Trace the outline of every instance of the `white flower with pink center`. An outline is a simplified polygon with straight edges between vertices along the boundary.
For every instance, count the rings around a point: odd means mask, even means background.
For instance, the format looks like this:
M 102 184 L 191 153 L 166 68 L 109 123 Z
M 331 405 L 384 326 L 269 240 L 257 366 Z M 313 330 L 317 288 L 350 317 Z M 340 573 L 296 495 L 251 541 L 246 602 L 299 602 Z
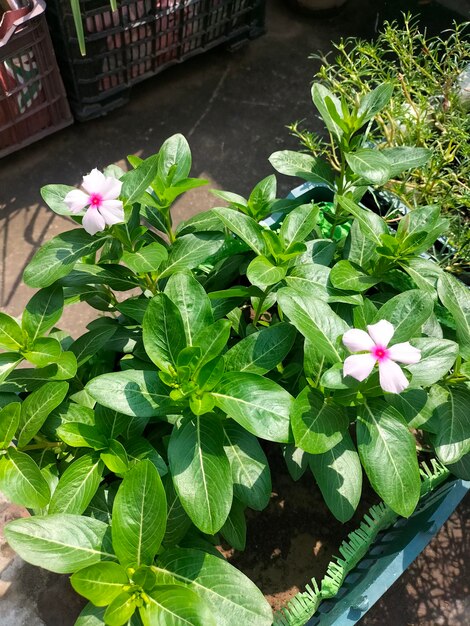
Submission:
M 82 186 L 84 191 L 77 189 L 72 190 L 65 196 L 64 201 L 73 214 L 81 213 L 86 207 L 86 212 L 83 218 L 82 224 L 85 230 L 91 235 L 104 230 L 106 226 L 111 226 L 125 221 L 123 203 L 117 199 L 121 193 L 122 183 L 114 177 L 106 177 L 96 168 L 83 178 Z
M 380 384 L 383 390 L 392 393 L 400 393 L 410 384 L 397 362 L 409 365 L 419 362 L 421 358 L 421 351 L 413 346 L 408 342 L 399 343 L 388 347 L 395 331 L 394 326 L 386 320 L 382 320 L 375 324 L 367 326 L 368 332 L 358 329 L 352 329 L 343 334 L 343 344 L 352 352 L 365 352 L 347 357 L 344 363 L 343 376 L 351 376 L 361 382 L 370 375 L 376 363 L 378 363 Z

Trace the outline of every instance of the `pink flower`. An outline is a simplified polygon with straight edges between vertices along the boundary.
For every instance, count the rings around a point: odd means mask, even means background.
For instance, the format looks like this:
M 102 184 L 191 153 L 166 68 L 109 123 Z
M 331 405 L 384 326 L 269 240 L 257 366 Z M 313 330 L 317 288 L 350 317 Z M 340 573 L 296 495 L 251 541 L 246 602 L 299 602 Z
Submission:
M 343 343 L 351 352 L 366 352 L 347 357 L 344 363 L 343 376 L 351 376 L 361 382 L 369 376 L 376 362 L 378 363 L 380 384 L 383 390 L 392 393 L 401 393 L 409 384 L 402 370 L 396 361 L 405 364 L 413 364 L 419 362 L 421 358 L 421 351 L 406 342 L 400 343 L 387 347 L 393 336 L 395 330 L 393 325 L 384 319 L 375 324 L 367 326 L 368 332 L 358 329 L 352 329 L 343 334 Z
M 73 214 L 77 214 L 87 207 L 82 223 L 85 230 L 91 235 L 104 230 L 106 226 L 110 226 L 125 221 L 124 215 L 123 204 L 118 198 L 121 192 L 122 182 L 112 177 L 106 177 L 96 168 L 83 178 L 82 186 L 85 191 L 74 189 L 65 196 L 64 201 Z

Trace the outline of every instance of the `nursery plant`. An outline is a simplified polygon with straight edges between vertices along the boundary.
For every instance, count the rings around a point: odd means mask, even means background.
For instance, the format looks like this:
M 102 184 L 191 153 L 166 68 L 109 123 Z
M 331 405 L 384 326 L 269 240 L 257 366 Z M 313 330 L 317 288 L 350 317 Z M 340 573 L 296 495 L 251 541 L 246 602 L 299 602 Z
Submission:
M 428 148 L 431 152 L 429 160 L 415 168 L 400 172 L 393 172 L 385 186 L 409 208 L 436 203 L 451 221 L 447 233 L 448 247 L 438 245 L 431 253 L 442 266 L 469 280 L 470 228 L 469 220 L 470 194 L 468 183 L 470 168 L 470 148 L 468 140 L 470 129 L 470 117 L 468 109 L 470 46 L 468 35 L 468 23 L 458 24 L 441 35 L 432 37 L 421 30 L 416 19 L 404 14 L 402 22 L 386 22 L 375 40 L 370 41 L 357 38 L 342 39 L 334 47 L 333 56 L 317 54 L 311 56 L 322 64 L 315 78 L 351 105 L 357 104 L 357 99 L 385 81 L 394 86 L 393 96 L 386 105 L 375 117 L 369 132 L 369 140 L 380 149 L 410 145 Z M 301 122 L 290 125 L 291 132 L 299 138 L 304 149 L 315 155 L 325 156 L 335 170 L 339 168 L 338 157 L 329 140 L 309 131 Z M 385 202 L 396 211 L 396 202 L 391 204 L 389 196 Z
M 225 560 L 215 547 L 221 537 L 239 551 L 245 546 L 245 509 L 264 510 L 271 496 L 270 471 L 263 445 L 282 446 L 290 473 L 298 477 L 309 468 L 332 514 L 342 522 L 351 518 L 361 498 L 363 470 L 384 504 L 372 516 L 372 521 L 412 515 L 420 496 L 421 482 L 417 451 L 461 473 L 469 470 L 470 424 L 466 407 L 470 398 L 470 301 L 467 289 L 454 277 L 421 255 L 448 226 L 436 207 L 421 207 L 391 224 L 359 203 L 368 187 L 384 186 L 392 175 L 422 164 L 431 156 L 425 148 L 400 147 L 379 150 L 367 147 L 369 124 L 391 99 L 392 87 L 384 83 L 351 105 L 315 83 L 312 99 L 332 136 L 340 166 L 337 172 L 323 158 L 283 151 L 270 157 L 278 171 L 325 185 L 332 197 L 329 204 L 311 202 L 306 194 L 295 200 L 276 199 L 276 176 L 264 178 L 246 198 L 230 192 L 214 191 L 229 205 L 205 211 L 174 227 L 170 206 L 182 194 L 207 182 L 190 177 L 191 152 L 181 134 L 167 139 L 156 154 L 144 160 L 129 156 L 130 170 L 127 174 L 115 166 L 83 176 L 82 189 L 50 184 L 41 190 L 44 201 L 57 214 L 70 216 L 77 226 L 44 244 L 26 267 L 24 281 L 36 290 L 19 320 L 0 313 L 1 376 L 0 393 L 0 489 L 12 500 L 28 508 L 32 516 L 11 522 L 4 531 L 11 546 L 28 562 L 70 576 L 74 589 L 89 601 L 76 626 L 101 624 L 270 626 L 274 617 L 258 587 Z M 98 311 L 85 334 L 74 338 L 59 329 L 63 308 L 82 301 Z

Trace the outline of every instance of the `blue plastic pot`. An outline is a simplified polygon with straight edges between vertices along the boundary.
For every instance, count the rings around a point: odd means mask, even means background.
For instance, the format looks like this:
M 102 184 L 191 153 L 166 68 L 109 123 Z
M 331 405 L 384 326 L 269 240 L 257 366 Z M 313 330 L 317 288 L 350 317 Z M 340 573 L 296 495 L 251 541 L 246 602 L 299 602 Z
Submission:
M 409 519 L 401 518 L 387 531 L 379 535 L 367 554 L 357 566 L 347 577 L 337 596 L 333 599 L 323 601 L 315 615 L 307 622 L 305 626 L 354 626 L 405 571 L 425 548 L 450 516 L 470 489 L 470 482 L 457 479 L 450 479 L 424 499 Z

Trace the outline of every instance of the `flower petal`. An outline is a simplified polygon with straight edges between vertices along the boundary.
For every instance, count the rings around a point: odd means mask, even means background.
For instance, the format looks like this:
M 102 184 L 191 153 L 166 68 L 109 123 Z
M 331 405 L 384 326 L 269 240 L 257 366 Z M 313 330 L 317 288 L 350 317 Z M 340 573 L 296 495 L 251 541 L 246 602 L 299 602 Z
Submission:
M 105 230 L 106 225 L 104 217 L 100 214 L 98 210 L 94 208 L 89 208 L 83 218 L 82 225 L 88 234 L 93 235 L 97 232 Z
M 375 343 L 376 344 L 386 347 L 390 341 L 394 333 L 394 327 L 389 321 L 385 320 L 381 320 L 375 324 L 367 326 L 369 334 Z
M 82 187 L 90 194 L 102 194 L 102 190 L 105 184 L 105 178 L 103 174 L 98 169 L 94 168 L 89 174 L 83 177 Z
M 101 189 L 101 194 L 104 200 L 113 200 L 118 198 L 121 192 L 122 185 L 121 181 L 113 177 L 105 177 L 105 181 Z
M 356 352 L 364 350 L 371 350 L 375 346 L 374 342 L 370 336 L 363 330 L 357 329 L 351 329 L 346 332 L 343 336 L 342 340 L 344 345 L 352 352 Z
M 64 199 L 64 203 L 65 203 L 72 213 L 77 213 L 83 210 L 89 203 L 89 196 L 82 191 L 78 189 L 74 189 L 67 193 Z
M 405 375 L 399 365 L 390 359 L 386 359 L 379 363 L 379 374 L 380 384 L 383 390 L 392 393 L 400 393 L 408 387 L 409 383 Z
M 367 354 L 353 355 L 346 358 L 343 368 L 343 376 L 351 376 L 357 380 L 362 381 L 369 376 L 375 364 L 376 360 L 370 353 Z
M 102 203 L 99 209 L 98 209 L 108 225 L 112 226 L 111 225 L 124 222 L 125 220 L 123 206 L 122 202 L 115 200 L 106 200 L 102 202 Z
M 393 345 L 389 349 L 389 356 L 393 361 L 397 361 L 406 364 L 413 364 L 418 363 L 421 359 L 421 351 L 417 348 L 413 347 L 409 342 L 404 342 Z

